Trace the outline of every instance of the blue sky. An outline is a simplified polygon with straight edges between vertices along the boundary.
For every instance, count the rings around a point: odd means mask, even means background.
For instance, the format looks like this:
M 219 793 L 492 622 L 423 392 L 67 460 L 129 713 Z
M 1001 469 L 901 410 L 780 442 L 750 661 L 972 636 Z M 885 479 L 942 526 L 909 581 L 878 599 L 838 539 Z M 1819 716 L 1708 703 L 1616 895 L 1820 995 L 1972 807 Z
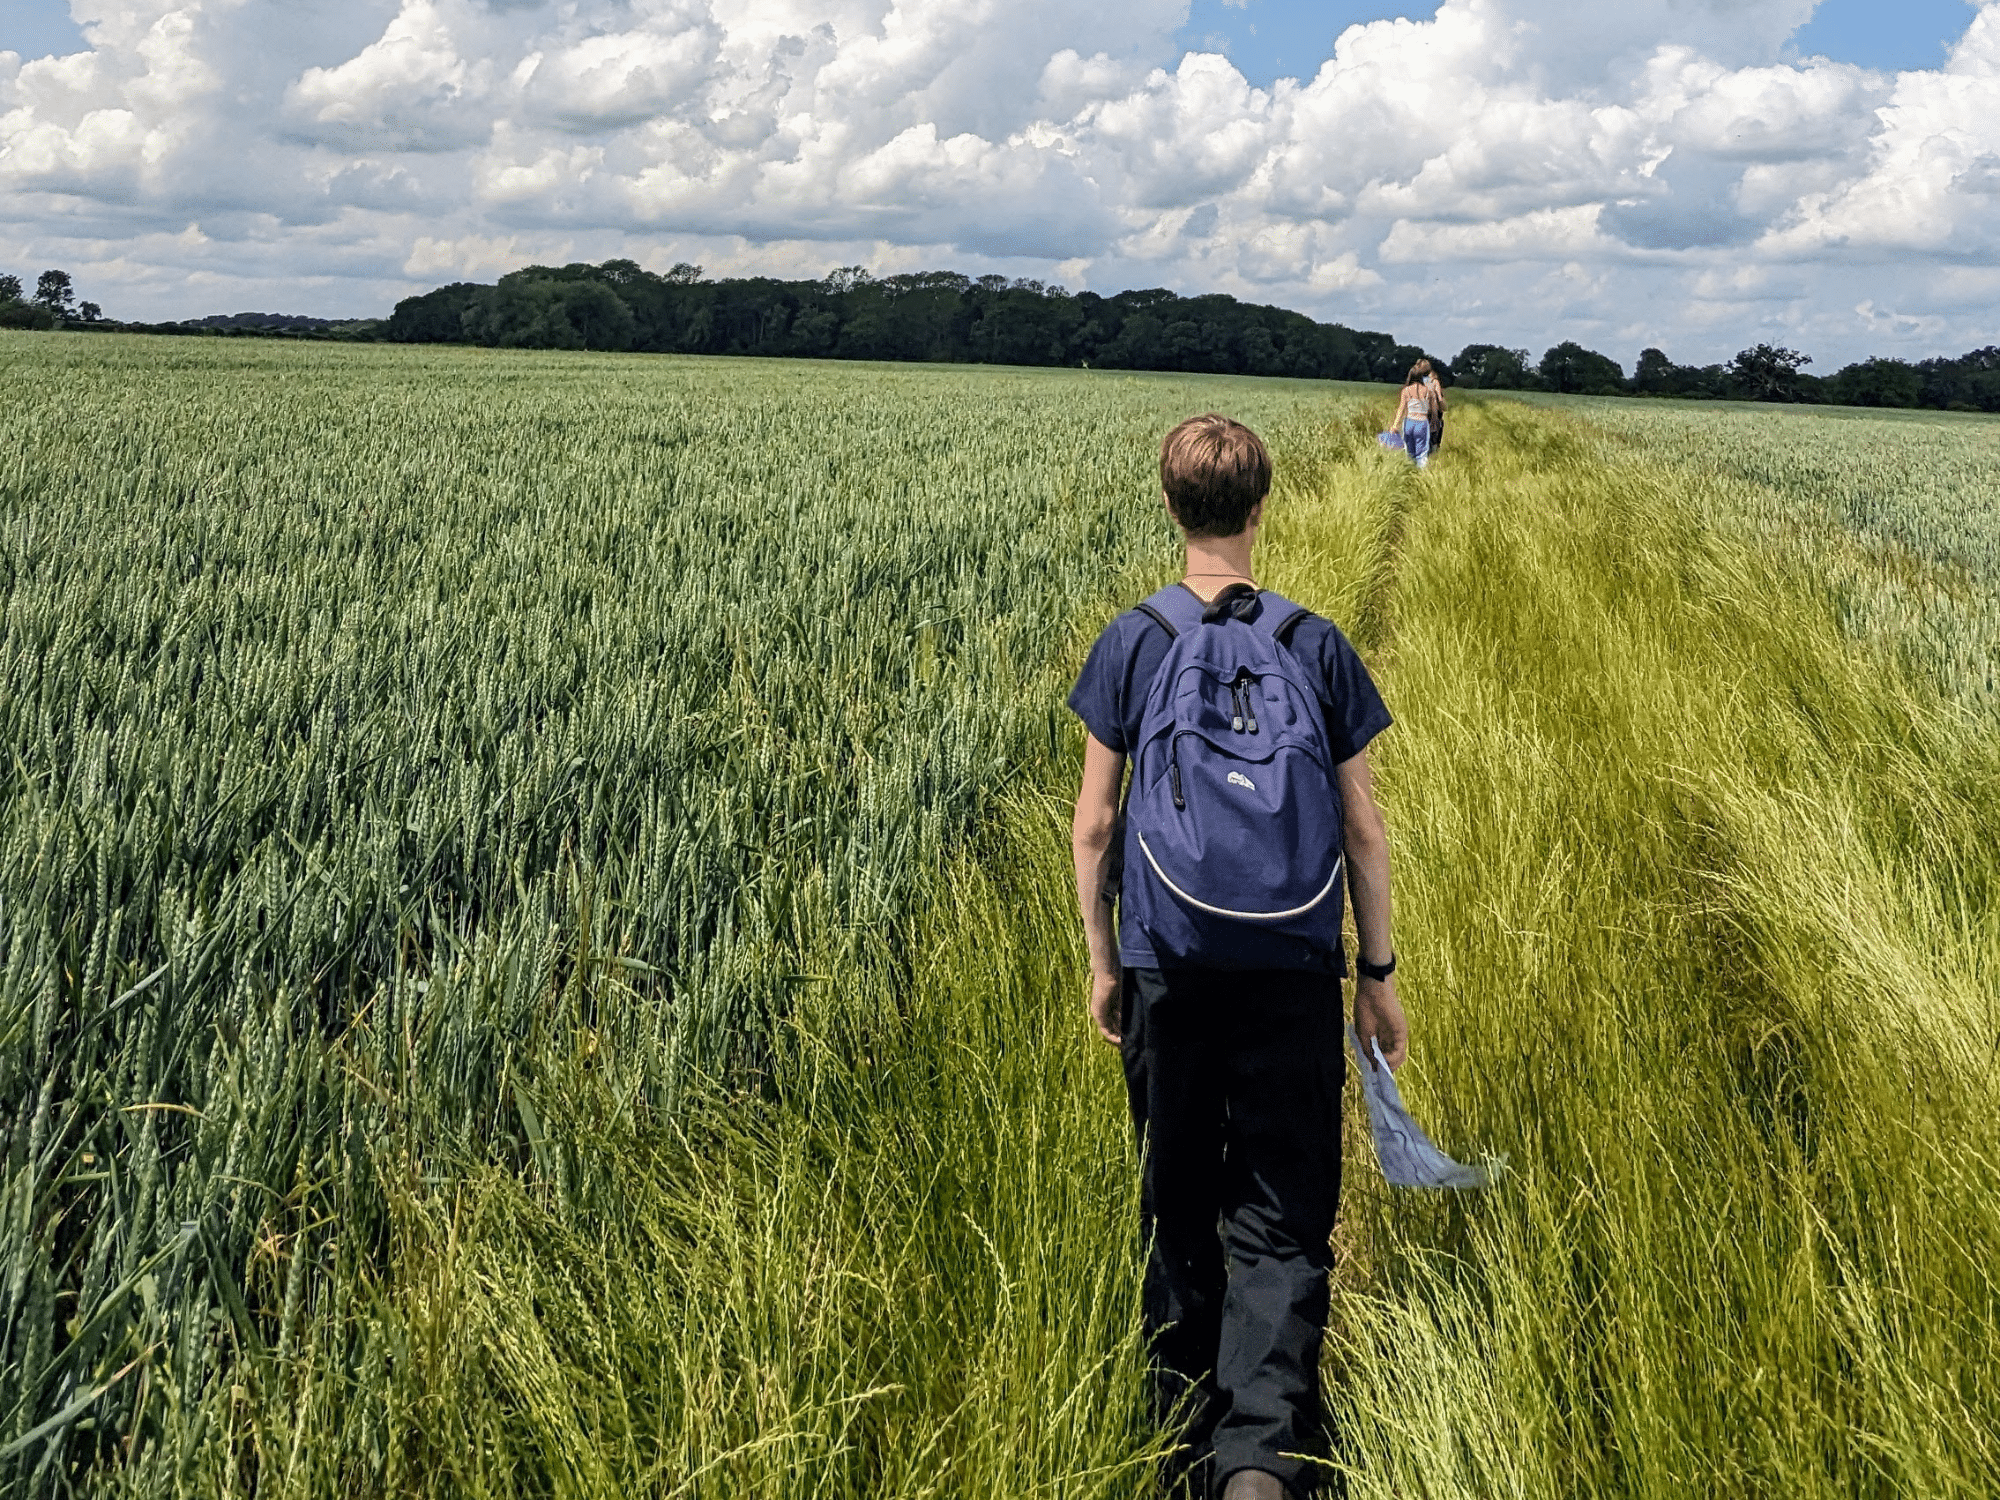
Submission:
M 1310 0 L 1191 0 L 1189 18 L 1178 37 L 1187 48 L 1221 49 L 1253 85 L 1266 86 L 1278 76 L 1309 77 L 1331 53 L 1333 40 L 1348 25 L 1394 17 L 1429 18 L 1436 6 L 1352 3 L 1320 4 Z M 1822 55 L 1834 60 L 1889 70 L 1937 67 L 1943 60 L 1947 46 L 1964 31 L 1971 14 L 1966 0 L 1821 0 L 1810 21 L 1792 38 L 1794 56 Z
M 1388 4 L 1322 4 L 1307 0 L 1242 0 L 1241 4 L 1220 0 L 1191 0 L 1188 21 L 1178 36 L 1184 47 L 1223 51 L 1254 85 L 1266 86 L 1278 76 L 1309 77 L 1331 53 L 1333 41 L 1349 24 L 1404 16 L 1427 17 L 1435 8 Z
M 1943 62 L 1947 46 L 1964 32 L 1971 16 L 1967 0 L 1823 0 L 1810 21 L 1793 39 L 1793 53 L 1798 56 L 1822 55 L 1837 60 L 1890 70 L 1935 68 Z
M 0 0 L 0 50 L 12 50 L 28 58 L 80 50 L 84 44 L 80 31 L 71 19 L 66 0 Z
M 839 265 L 1020 275 L 1101 292 L 1136 286 L 1227 292 L 1454 352 L 1471 341 L 1537 349 L 1571 337 L 1628 363 L 1648 344 L 1705 364 L 1762 339 L 1809 351 L 1820 369 L 1870 354 L 1952 353 L 2000 341 L 2000 0 L 1433 0 L 1409 9 L 1369 0 L 662 0 L 82 0 L 96 44 L 86 47 L 62 0 L 0 0 L 0 273 L 63 267 L 113 317 L 175 318 L 252 309 L 363 317 L 446 280 L 487 280 L 526 263 L 629 257 L 657 269 L 690 260 L 717 275 L 818 276 Z

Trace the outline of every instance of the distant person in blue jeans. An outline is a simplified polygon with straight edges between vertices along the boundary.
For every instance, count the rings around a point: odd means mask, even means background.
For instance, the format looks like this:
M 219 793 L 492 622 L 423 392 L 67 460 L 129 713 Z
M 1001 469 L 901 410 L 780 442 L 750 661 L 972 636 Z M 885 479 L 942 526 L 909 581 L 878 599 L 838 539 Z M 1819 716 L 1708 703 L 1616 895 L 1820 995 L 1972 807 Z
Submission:
M 1441 396 L 1433 381 L 1427 381 L 1423 369 L 1413 367 L 1398 395 L 1398 417 L 1406 451 L 1419 468 L 1427 468 L 1433 420 L 1441 414 Z
M 1364 1050 L 1373 1041 L 1392 1068 L 1405 1058 L 1408 1028 L 1395 990 L 1387 839 L 1365 748 L 1392 720 L 1353 647 L 1333 624 L 1255 585 L 1251 557 L 1272 474 L 1264 444 L 1243 425 L 1209 414 L 1178 425 L 1161 447 L 1161 489 L 1186 542 L 1185 579 L 1114 619 L 1096 642 L 1068 702 L 1089 731 L 1072 835 L 1078 895 L 1092 968 L 1089 1014 L 1103 1040 L 1120 1046 L 1141 1156 L 1141 1207 L 1146 1250 L 1142 1317 L 1153 1355 L 1157 1414 L 1185 1420 L 1179 1476 L 1188 1493 L 1259 1500 L 1304 1496 L 1324 1448 L 1318 1377 L 1341 1163 L 1343 885 L 1351 885 L 1361 963 L 1352 1016 Z M 1306 895 L 1283 910 L 1248 885 L 1296 878 Z M 1133 787 L 1120 801 L 1129 756 Z
M 1432 394 L 1428 453 L 1435 454 L 1441 447 L 1443 437 L 1447 402 L 1443 386 L 1432 362 L 1427 358 L 1419 358 L 1412 367 L 1412 375 L 1420 380 Z

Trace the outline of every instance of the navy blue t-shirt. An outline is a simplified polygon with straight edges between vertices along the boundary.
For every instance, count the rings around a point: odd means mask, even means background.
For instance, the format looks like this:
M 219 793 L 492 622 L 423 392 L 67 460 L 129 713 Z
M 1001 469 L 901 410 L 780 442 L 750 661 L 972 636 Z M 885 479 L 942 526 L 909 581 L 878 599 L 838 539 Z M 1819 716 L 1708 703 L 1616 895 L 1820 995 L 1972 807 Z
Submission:
M 1093 645 L 1067 703 L 1094 737 L 1109 748 L 1128 756 L 1139 739 L 1147 692 L 1172 643 L 1168 635 L 1151 617 L 1134 608 L 1114 618 Z M 1359 753 L 1393 721 L 1365 666 L 1344 634 L 1330 622 L 1314 614 L 1302 620 L 1289 637 L 1289 649 L 1307 671 L 1310 685 L 1321 701 L 1333 763 L 1337 765 Z M 1120 962 L 1128 968 L 1159 967 L 1142 932 L 1125 930 L 1121 920 Z M 1337 956 L 1338 972 L 1345 974 L 1344 954 Z

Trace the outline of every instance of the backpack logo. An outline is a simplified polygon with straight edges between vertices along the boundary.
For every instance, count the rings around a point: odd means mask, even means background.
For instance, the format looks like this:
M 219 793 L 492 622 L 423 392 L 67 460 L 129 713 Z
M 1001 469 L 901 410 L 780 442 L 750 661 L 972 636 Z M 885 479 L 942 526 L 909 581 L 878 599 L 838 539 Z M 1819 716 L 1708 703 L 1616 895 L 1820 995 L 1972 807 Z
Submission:
M 1252 791 L 1256 790 L 1255 784 L 1246 776 L 1238 772 L 1232 771 L 1227 774 L 1226 781 L 1230 784 L 1238 785 Z

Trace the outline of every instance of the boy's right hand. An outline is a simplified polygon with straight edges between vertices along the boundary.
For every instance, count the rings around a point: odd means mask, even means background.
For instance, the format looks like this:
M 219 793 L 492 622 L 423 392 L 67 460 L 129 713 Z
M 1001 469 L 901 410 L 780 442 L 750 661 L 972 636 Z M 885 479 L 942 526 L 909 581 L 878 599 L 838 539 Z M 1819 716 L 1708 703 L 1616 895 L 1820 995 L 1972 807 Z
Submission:
M 1408 1023 L 1396 993 L 1394 974 L 1383 980 L 1360 979 L 1354 1001 L 1354 1028 L 1361 1047 L 1362 1059 L 1370 1067 L 1375 1066 L 1370 1043 L 1374 1043 L 1392 1072 L 1400 1067 L 1407 1058 Z
M 1110 974 L 1093 974 L 1091 995 L 1089 1006 L 1092 1019 L 1100 1036 L 1110 1045 L 1121 1044 L 1121 993 L 1122 975 L 1115 972 Z

